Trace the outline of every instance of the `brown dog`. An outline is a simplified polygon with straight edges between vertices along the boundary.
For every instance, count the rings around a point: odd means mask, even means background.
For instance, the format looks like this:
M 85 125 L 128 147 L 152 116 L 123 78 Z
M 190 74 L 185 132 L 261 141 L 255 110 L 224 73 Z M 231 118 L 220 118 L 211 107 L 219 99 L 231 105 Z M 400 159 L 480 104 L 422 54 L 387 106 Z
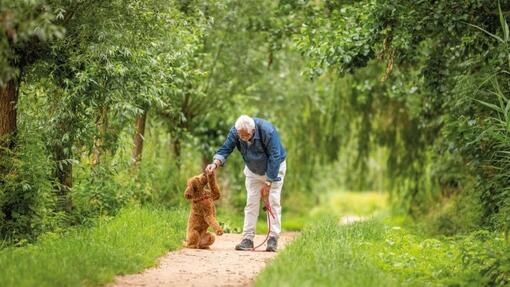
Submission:
M 216 220 L 216 213 L 214 201 L 220 198 L 219 188 L 216 182 L 215 174 L 214 173 L 210 175 L 203 174 L 190 178 L 187 183 L 187 187 L 184 194 L 185 198 L 192 201 L 192 205 L 188 221 L 187 234 L 187 238 L 185 243 L 185 247 L 206 249 L 214 243 L 215 239 L 214 235 L 207 231 L 208 227 L 211 226 L 215 231 L 217 235 L 223 235 L 223 230 Z M 209 189 L 205 187 L 209 184 Z

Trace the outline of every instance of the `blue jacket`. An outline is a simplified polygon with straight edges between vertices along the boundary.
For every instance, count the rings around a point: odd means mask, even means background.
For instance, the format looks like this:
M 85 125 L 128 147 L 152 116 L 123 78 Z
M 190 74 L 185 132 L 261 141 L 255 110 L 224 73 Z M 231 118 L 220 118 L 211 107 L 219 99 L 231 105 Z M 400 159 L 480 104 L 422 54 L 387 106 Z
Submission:
M 266 175 L 268 181 L 279 181 L 282 179 L 278 175 L 279 167 L 286 157 L 286 152 L 280 140 L 279 134 L 274 126 L 270 122 L 258 118 L 254 118 L 255 124 L 255 132 L 249 142 L 242 141 L 237 133 L 236 127 L 231 128 L 227 137 L 223 145 L 218 150 L 213 158 L 220 160 L 222 166 L 235 147 L 241 152 L 244 161 L 247 167 L 254 173 L 260 175 Z

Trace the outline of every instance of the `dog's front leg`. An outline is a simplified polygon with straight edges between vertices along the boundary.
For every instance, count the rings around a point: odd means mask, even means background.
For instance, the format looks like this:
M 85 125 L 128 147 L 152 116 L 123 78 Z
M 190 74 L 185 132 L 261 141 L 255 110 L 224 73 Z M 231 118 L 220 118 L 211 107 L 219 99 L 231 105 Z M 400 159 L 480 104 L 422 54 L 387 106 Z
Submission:
M 205 217 L 205 221 L 214 229 L 217 235 L 221 235 L 225 232 L 224 231 L 217 221 L 215 217 L 212 215 L 210 215 Z
M 218 184 L 217 184 L 215 175 L 214 173 L 209 175 L 208 176 L 208 182 L 211 192 L 212 197 L 214 201 L 219 199 L 220 197 L 220 193 Z

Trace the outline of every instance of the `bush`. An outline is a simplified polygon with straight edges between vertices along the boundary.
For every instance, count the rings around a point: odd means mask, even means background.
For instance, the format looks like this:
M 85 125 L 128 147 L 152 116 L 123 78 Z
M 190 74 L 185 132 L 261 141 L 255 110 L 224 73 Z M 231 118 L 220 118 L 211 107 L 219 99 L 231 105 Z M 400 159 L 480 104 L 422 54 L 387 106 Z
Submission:
M 32 131 L 27 135 L 23 129 L 15 148 L 9 152 L 9 156 L 0 156 L 0 169 L 8 170 L 7 175 L 0 180 L 0 240 L 5 240 L 17 242 L 34 239 L 37 235 L 46 230 L 54 228 L 63 218 L 63 214 L 55 212 L 56 199 L 54 191 L 54 184 L 52 175 L 53 163 L 50 158 L 41 138 L 36 132 Z
M 423 219 L 429 232 L 436 234 L 454 235 L 455 234 L 465 234 L 479 229 L 482 224 L 482 216 L 483 212 L 478 193 L 473 190 L 465 190 L 463 193 L 452 196 L 452 197 L 440 199 L 434 206 L 430 208 L 426 216 L 419 220 Z
M 115 173 L 115 168 L 105 164 L 100 164 L 94 167 L 86 166 L 81 167 L 75 174 L 75 185 L 72 189 L 72 198 L 74 203 L 76 215 L 82 217 L 96 217 L 102 215 L 113 215 L 131 199 L 133 194 L 132 190 L 124 188 L 114 179 Z

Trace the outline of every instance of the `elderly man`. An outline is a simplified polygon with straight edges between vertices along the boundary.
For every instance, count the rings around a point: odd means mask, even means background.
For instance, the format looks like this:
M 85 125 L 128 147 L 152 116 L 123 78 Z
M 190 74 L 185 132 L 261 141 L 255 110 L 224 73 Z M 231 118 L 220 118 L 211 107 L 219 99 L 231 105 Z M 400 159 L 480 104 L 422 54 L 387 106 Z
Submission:
M 235 121 L 235 126 L 231 128 L 226 140 L 213 157 L 213 162 L 206 167 L 206 172 L 211 173 L 218 167 L 224 165 L 227 158 L 236 147 L 241 153 L 245 164 L 244 173 L 246 177 L 245 182 L 247 193 L 247 202 L 244 212 L 243 238 L 240 244 L 236 245 L 235 250 L 251 250 L 254 246 L 253 241 L 256 229 L 256 224 L 259 213 L 261 194 L 269 195 L 269 202 L 276 218 L 271 221 L 269 238 L 267 244 L 266 251 L 276 251 L 278 238 L 281 230 L 281 214 L 280 197 L 286 170 L 286 152 L 280 141 L 279 135 L 275 127 L 270 123 L 262 119 L 242 115 Z

